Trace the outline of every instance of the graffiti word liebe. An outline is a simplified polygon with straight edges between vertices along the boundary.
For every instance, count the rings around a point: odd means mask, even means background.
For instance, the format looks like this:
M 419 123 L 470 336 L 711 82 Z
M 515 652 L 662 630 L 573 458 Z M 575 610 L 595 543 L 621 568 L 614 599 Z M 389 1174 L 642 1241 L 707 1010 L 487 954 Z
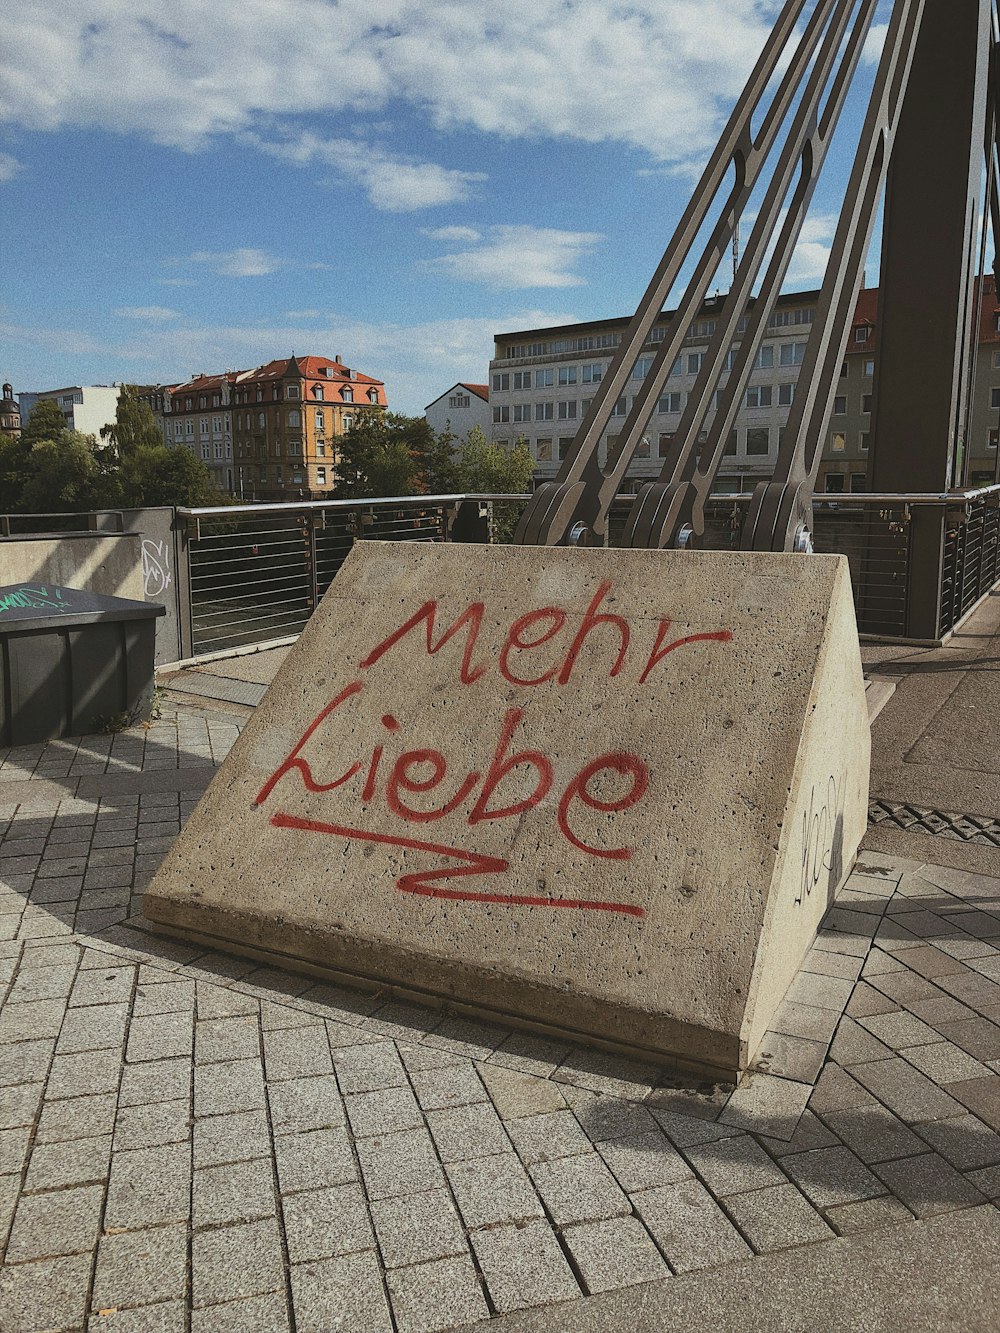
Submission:
M 554 793 L 555 829 L 572 847 L 598 859 L 629 860 L 633 852 L 628 846 L 601 846 L 587 840 L 580 817 L 587 811 L 619 815 L 640 803 L 649 788 L 650 770 L 639 754 L 613 750 L 591 758 L 558 788 L 552 759 L 540 749 L 519 747 L 525 708 L 507 707 L 493 743 L 488 742 L 475 766 L 450 761 L 440 749 L 417 745 L 407 749 L 404 725 L 392 712 L 382 713 L 370 751 L 348 763 L 339 757 L 336 772 L 319 774 L 303 749 L 323 728 L 341 721 L 363 722 L 365 676 L 349 683 L 320 711 L 258 793 L 256 805 L 265 803 L 282 780 L 294 772 L 308 792 L 322 794 L 339 791 L 364 805 L 380 800 L 391 820 L 420 827 L 454 815 L 471 830 L 485 822 L 518 819 Z M 645 685 L 659 664 L 671 653 L 697 642 L 729 642 L 732 633 L 725 629 L 670 639 L 670 619 L 660 618 L 651 644 L 637 653 L 627 620 L 600 609 L 613 585 L 601 583 L 574 635 L 565 633 L 569 615 L 565 609 L 551 605 L 515 618 L 493 660 L 479 641 L 486 605 L 475 601 L 438 634 L 438 601 L 429 600 L 359 662 L 362 673 L 415 635 L 431 657 L 453 643 L 459 686 L 472 686 L 494 669 L 508 683 L 526 689 L 571 686 L 584 645 L 596 631 L 613 652 L 609 679 L 631 667 L 638 685 Z M 438 881 L 506 872 L 510 864 L 503 858 L 385 830 L 374 832 L 343 823 L 323 822 L 279 812 L 271 816 L 272 825 L 442 855 L 453 864 L 400 876 L 396 885 L 405 892 L 466 900 L 615 911 L 642 917 L 645 909 L 627 904 L 479 892 L 443 887 Z

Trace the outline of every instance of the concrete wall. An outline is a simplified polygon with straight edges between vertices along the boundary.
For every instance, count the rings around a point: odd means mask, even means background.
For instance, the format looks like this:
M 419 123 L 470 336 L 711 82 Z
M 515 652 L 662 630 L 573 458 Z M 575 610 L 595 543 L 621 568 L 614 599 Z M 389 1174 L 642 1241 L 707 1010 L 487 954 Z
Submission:
M 89 590 L 98 594 L 145 601 L 140 537 L 135 534 L 63 533 L 0 538 L 0 585 L 43 582 L 69 588 Z

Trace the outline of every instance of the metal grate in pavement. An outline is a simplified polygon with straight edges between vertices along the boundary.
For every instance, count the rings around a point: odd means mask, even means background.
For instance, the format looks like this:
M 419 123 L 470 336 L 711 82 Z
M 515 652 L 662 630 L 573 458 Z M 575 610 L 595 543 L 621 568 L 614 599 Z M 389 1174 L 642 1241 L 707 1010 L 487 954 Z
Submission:
M 869 823 L 892 825 L 908 831 L 928 834 L 981 845 L 1000 847 L 1000 821 L 989 817 L 968 814 L 943 812 L 917 806 L 872 799 L 869 806 Z

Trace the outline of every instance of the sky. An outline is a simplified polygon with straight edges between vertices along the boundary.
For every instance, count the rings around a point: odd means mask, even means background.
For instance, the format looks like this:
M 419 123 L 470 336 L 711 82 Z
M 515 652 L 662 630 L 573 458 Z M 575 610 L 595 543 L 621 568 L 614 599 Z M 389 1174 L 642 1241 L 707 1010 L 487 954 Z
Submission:
M 18 392 L 119 381 L 164 384 L 291 354 L 340 355 L 350 367 L 384 380 L 391 409 L 416 414 L 459 380 L 485 382 L 496 332 L 631 314 L 639 300 L 782 4 L 778 0 L 402 0 L 20 0 L 0 20 L 0 372 Z M 882 0 L 873 35 L 785 287 L 819 286 L 889 4 Z

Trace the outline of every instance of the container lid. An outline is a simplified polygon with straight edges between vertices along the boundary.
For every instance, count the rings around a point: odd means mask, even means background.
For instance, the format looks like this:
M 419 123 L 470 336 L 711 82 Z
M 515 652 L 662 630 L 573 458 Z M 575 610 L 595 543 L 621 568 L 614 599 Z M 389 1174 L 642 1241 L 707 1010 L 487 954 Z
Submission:
M 164 615 L 167 609 L 161 604 L 96 594 L 90 591 L 63 587 L 49 583 L 38 582 L 0 586 L 0 634 L 14 630 L 53 629 L 56 622 L 73 625 L 153 618 Z

